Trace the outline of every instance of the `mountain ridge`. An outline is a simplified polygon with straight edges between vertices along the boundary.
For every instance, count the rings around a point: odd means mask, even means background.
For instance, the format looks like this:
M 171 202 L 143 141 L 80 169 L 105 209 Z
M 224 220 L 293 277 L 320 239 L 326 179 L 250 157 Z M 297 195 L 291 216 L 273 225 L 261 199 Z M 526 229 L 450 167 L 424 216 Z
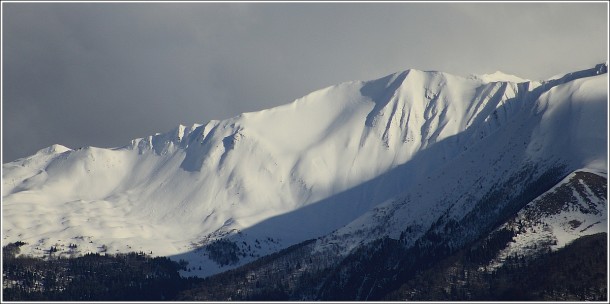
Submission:
M 412 214 L 394 199 L 408 193 L 423 194 L 421 184 L 429 178 L 442 179 L 443 169 L 460 160 L 473 163 L 471 173 L 477 172 L 474 160 L 499 161 L 495 156 L 463 153 L 495 141 L 495 155 L 501 155 L 504 142 L 492 140 L 499 132 L 513 138 L 513 143 L 523 140 L 527 145 L 500 158 L 506 171 L 512 159 L 528 159 L 524 154 L 546 159 L 550 156 L 568 164 L 571 169 L 607 167 L 597 143 L 608 138 L 598 132 L 592 136 L 584 132 L 571 134 L 568 142 L 538 140 L 559 137 L 555 129 L 563 121 L 572 121 L 570 109 L 582 109 L 573 125 L 575 130 L 596 129 L 601 123 L 602 110 L 600 84 L 607 81 L 607 75 L 599 77 L 600 66 L 544 82 L 487 82 L 444 73 L 408 70 L 370 81 L 348 82 L 316 91 L 289 104 L 257 112 L 245 113 L 223 121 L 211 121 L 203 125 L 179 126 L 168 132 L 134 140 L 125 147 L 109 149 L 87 147 L 69 151 L 59 146 L 48 148 L 43 157 L 27 158 L 3 165 L 3 214 L 8 214 L 9 225 L 3 224 L 4 241 L 24 239 L 29 242 L 28 252 L 38 254 L 54 244 L 56 236 L 66 242 L 78 242 L 82 251 L 98 251 L 102 247 L 119 252 L 140 249 L 162 255 L 185 255 L 193 264 L 205 266 L 200 276 L 225 270 L 307 239 L 321 237 L 331 238 L 354 228 L 354 221 L 365 221 L 371 231 L 379 231 L 372 238 L 388 235 L 398 238 L 406 223 L 397 214 Z M 236 264 L 220 266 L 199 250 L 222 236 L 243 245 L 243 255 Z M 379 220 L 363 220 L 363 216 L 385 218 L 378 213 L 396 214 L 388 221 L 394 228 L 380 228 Z M 559 156 L 555 151 L 558 146 L 574 147 L 579 144 L 585 147 Z M 409 227 L 421 234 L 430 222 L 420 220 Z M 530 142 L 506 126 L 519 126 L 520 132 L 538 139 Z M 452 176 L 460 181 L 462 167 L 456 167 Z M 571 101 L 575 93 L 578 100 L 592 100 L 591 105 Z M 308 215 L 299 219 L 285 215 L 303 209 L 296 214 Z M 268 239 L 258 248 L 245 252 L 262 239 Z M 558 103 L 553 95 L 571 97 Z M 436 214 L 444 212 L 446 205 L 438 204 Z M 357 244 L 363 240 L 351 236 L 346 239 Z M 34 214 L 33 218 L 24 218 L 25 209 Z M 533 180 L 542 173 L 529 170 Z M 282 226 L 268 225 L 279 218 Z M 66 214 L 57 210 L 73 210 L 75 214 Z M 474 189 L 476 179 L 471 179 L 469 187 Z M 562 160 L 567 154 L 579 156 Z M 499 176 L 496 183 L 507 182 Z M 463 206 L 473 206 L 462 199 Z M 585 121 L 579 117 L 596 117 Z M 462 187 L 453 183 L 454 190 Z M 104 231 L 105 237 L 95 230 Z

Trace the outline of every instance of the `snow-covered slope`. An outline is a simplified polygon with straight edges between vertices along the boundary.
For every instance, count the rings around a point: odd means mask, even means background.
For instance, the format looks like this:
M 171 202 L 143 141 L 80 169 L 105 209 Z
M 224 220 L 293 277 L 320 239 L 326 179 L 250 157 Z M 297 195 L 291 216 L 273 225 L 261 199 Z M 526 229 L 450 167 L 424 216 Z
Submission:
M 501 113 L 509 110 L 509 115 L 492 115 L 485 120 L 492 126 L 497 125 L 496 119 L 506 117 L 504 125 L 491 132 L 491 136 L 481 136 L 480 141 L 465 147 L 464 152 L 437 170 L 431 170 L 421 175 L 415 188 L 406 190 L 403 195 L 380 204 L 361 217 L 318 242 L 319 249 L 338 246 L 346 252 L 359 245 L 386 236 L 403 240 L 408 247 L 421 238 L 435 234 L 456 247 L 480 237 L 480 231 L 489 229 L 508 214 L 502 212 L 516 212 L 539 192 L 545 190 L 571 172 L 584 168 L 605 174 L 607 170 L 607 74 L 590 77 L 544 84 L 500 107 Z M 457 137 L 468 135 L 468 130 Z
M 26 241 L 23 252 L 41 255 L 53 245 L 67 253 L 97 251 L 121 252 L 138 250 L 188 259 L 192 265 L 203 265 L 203 271 L 192 274 L 206 275 L 222 270 L 201 247 L 220 237 L 228 237 L 234 242 L 239 261 L 232 263 L 231 267 L 304 240 L 331 234 L 327 239 L 344 239 L 346 250 L 361 242 L 383 235 L 395 237 L 406 227 L 412 227 L 413 234 L 404 237 L 414 240 L 442 214 L 460 219 L 493 187 L 505 183 L 527 164 L 538 164 L 531 177 L 543 175 L 546 169 L 563 166 L 563 170 L 586 168 L 606 171 L 607 74 L 599 75 L 592 69 L 574 73 L 546 82 L 521 82 L 491 81 L 485 77 L 464 78 L 440 72 L 406 71 L 368 82 L 349 82 L 319 90 L 284 106 L 190 127 L 180 126 L 169 132 L 134 140 L 125 147 L 106 149 L 88 147 L 75 150 L 55 146 L 42 150 L 33 156 L 3 165 L 3 242 Z M 77 250 L 67 248 L 70 243 L 78 245 Z
M 488 269 L 493 269 L 501 265 L 507 257 L 517 256 L 534 257 L 550 250 L 556 250 L 583 236 L 607 231 L 608 222 L 607 217 L 608 210 L 607 201 L 607 176 L 594 172 L 579 171 L 571 174 L 554 187 L 528 204 L 506 223 L 497 228 L 496 231 L 509 230 L 515 235 L 507 247 L 500 251 Z

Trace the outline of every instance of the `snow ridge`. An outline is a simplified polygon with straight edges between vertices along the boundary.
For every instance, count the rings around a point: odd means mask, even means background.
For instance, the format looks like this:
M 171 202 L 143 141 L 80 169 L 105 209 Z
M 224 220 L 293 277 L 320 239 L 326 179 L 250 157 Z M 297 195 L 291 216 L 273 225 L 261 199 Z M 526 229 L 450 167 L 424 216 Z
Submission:
M 137 139 L 124 147 L 108 149 L 89 147 L 73 150 L 58 146 L 47 148 L 33 156 L 3 165 L 3 242 L 26 241 L 23 252 L 41 255 L 52 246 L 67 249 L 68 243 L 76 243 L 81 253 L 105 250 L 119 252 L 138 250 L 190 260 L 193 265 L 204 265 L 203 270 L 192 274 L 207 275 L 233 267 L 301 241 L 327 235 L 317 246 L 322 249 L 331 242 L 341 243 L 346 252 L 355 245 L 384 235 L 397 238 L 407 225 L 413 233 L 406 237 L 413 241 L 427 230 L 433 221 L 444 213 L 458 220 L 473 207 L 471 198 L 481 198 L 487 190 L 506 181 L 505 177 L 516 173 L 515 163 L 542 163 L 549 167 L 560 164 L 573 169 L 587 167 L 605 171 L 607 138 L 599 131 L 606 120 L 607 74 L 599 74 L 599 69 L 589 69 L 544 82 L 486 81 L 438 72 L 408 70 L 370 81 L 348 82 L 316 91 L 289 104 L 202 125 L 178 126 L 168 132 Z M 221 266 L 209 259 L 203 247 L 221 236 L 241 245 L 239 263 Z M 485 166 L 496 170 L 489 177 L 483 178 Z M 466 197 L 464 190 L 483 189 Z M 435 184 L 448 185 L 439 192 L 434 188 Z M 455 195 L 459 196 L 454 205 L 446 203 Z
M 520 77 L 502 72 L 500 71 L 496 71 L 496 72 L 488 74 L 478 75 L 473 75 L 470 77 L 474 78 L 479 79 L 485 82 L 513 82 L 518 83 L 531 81 L 528 79 L 520 78 Z

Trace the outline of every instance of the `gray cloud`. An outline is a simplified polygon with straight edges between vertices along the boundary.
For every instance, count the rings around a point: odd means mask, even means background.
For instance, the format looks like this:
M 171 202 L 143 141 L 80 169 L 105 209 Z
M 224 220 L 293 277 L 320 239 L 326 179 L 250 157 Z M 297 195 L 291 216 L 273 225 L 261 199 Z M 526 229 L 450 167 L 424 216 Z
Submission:
M 607 3 L 515 3 L 493 4 L 460 3 L 339 4 L 199 3 L 3 3 L 3 163 L 29 154 L 57 142 L 73 148 L 88 145 L 107 147 L 125 145 L 130 139 L 168 130 L 179 123 L 189 124 L 227 118 L 243 112 L 260 110 L 289 102 L 314 90 L 345 81 L 371 79 L 409 68 L 446 71 L 460 75 L 488 73 L 500 70 L 530 79 L 543 79 L 559 73 L 585 68 L 605 60 L 608 52 Z

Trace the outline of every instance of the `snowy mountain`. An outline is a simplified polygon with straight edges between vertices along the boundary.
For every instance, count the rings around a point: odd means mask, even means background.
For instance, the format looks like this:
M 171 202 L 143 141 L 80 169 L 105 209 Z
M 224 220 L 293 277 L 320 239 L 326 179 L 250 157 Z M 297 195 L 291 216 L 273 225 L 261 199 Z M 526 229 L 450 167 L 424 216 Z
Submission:
M 56 144 L 33 155 L 4 165 L 2 183 L 3 243 L 24 241 L 23 253 L 46 256 L 52 245 L 60 249 L 57 254 L 142 251 L 189 261 L 193 269 L 184 275 L 206 276 L 236 267 L 305 240 L 320 238 L 309 246 L 319 254 L 335 253 L 338 260 L 359 248 L 385 237 L 401 241 L 405 247 L 441 245 L 456 249 L 490 231 L 571 173 L 583 169 L 607 176 L 607 65 L 602 65 L 543 81 L 530 81 L 501 73 L 465 78 L 445 73 L 408 70 L 370 81 L 349 82 L 319 90 L 286 105 L 201 125 L 179 126 L 169 132 L 136 139 L 124 147 L 108 149 L 89 147 L 72 150 Z

